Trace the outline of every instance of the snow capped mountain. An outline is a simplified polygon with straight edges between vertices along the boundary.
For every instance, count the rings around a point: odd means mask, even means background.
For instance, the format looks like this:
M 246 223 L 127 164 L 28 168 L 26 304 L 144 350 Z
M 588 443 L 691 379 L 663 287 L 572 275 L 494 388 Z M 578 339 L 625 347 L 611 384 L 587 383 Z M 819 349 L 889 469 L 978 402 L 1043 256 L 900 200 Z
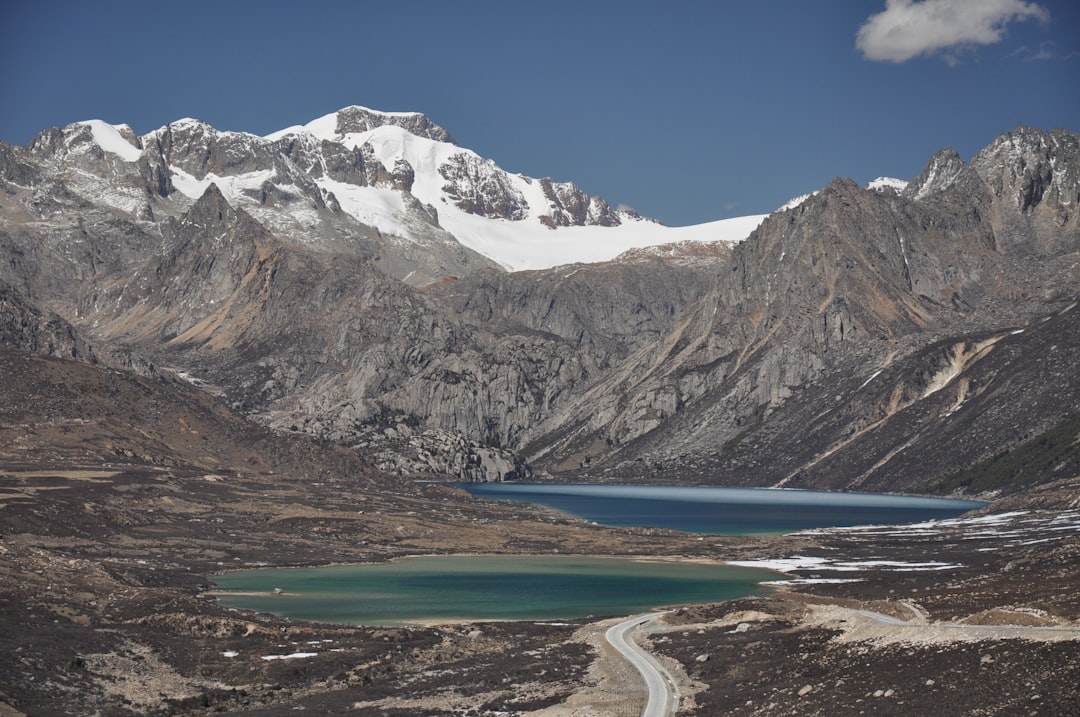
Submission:
M 367 149 L 383 167 L 410 167 L 415 178 L 408 191 L 423 205 L 433 208 L 439 224 L 466 246 L 512 270 L 541 269 L 563 264 L 609 260 L 627 250 L 687 240 L 737 242 L 747 237 L 766 215 L 742 217 L 683 228 L 669 228 L 629 212 L 614 210 L 599 197 L 589 197 L 572 183 L 557 183 L 547 178 L 539 180 L 508 172 L 470 150 L 458 147 L 444 130 L 417 113 L 381 113 L 366 108 L 352 107 L 267 136 L 270 141 L 300 138 L 341 145 L 352 151 Z M 390 234 L 408 235 L 401 195 L 348 184 L 324 177 L 315 182 L 339 201 L 343 211 Z
M 533 178 L 505 171 L 494 162 L 457 145 L 451 134 L 420 113 L 383 112 L 355 106 L 262 137 L 242 132 L 221 131 L 199 120 L 185 118 L 138 137 L 129 127 L 91 120 L 44 133 L 35 143 L 55 157 L 57 143 L 64 145 L 63 155 L 93 152 L 92 170 L 83 160 L 65 173 L 89 169 L 78 185 L 81 194 L 141 217 L 177 215 L 215 184 L 230 204 L 243 209 L 280 236 L 314 247 L 364 233 L 409 252 L 439 254 L 438 266 L 412 266 L 411 259 L 391 273 L 419 284 L 439 279 L 440 273 L 458 274 L 469 268 L 443 256 L 466 248 L 511 271 L 541 269 L 564 264 L 609 261 L 627 250 L 686 242 L 740 242 L 767 216 L 755 215 L 678 228 L 667 227 L 629 211 L 616 210 L 600 197 L 590 196 L 573 183 Z
M 222 131 L 196 119 L 180 119 L 138 138 L 129 126 L 90 120 L 43 133 L 34 143 L 82 194 L 145 219 L 185 211 L 214 184 L 231 205 L 243 209 L 282 238 L 314 247 L 344 242 L 374 242 L 384 271 L 415 285 L 426 285 L 446 275 L 460 275 L 490 262 L 511 271 L 543 269 L 565 264 L 609 261 L 629 250 L 694 243 L 740 243 L 769 215 L 761 214 L 675 228 L 614 208 L 598 196 L 591 196 L 572 183 L 511 173 L 473 151 L 459 146 L 449 132 L 419 112 L 384 112 L 353 106 L 262 137 L 247 133 Z M 925 193 L 948 183 L 963 164 L 956 158 L 942 156 L 942 165 L 912 183 L 884 177 L 868 183 L 869 190 Z M 795 208 L 817 191 L 790 200 L 776 211 Z M 64 159 L 78 155 L 81 161 L 71 163 Z
M 898 193 L 902 192 L 908 186 L 909 182 L 899 179 L 887 177 L 880 177 L 866 184 L 864 188 L 878 192 L 887 191 Z M 812 197 L 818 194 L 822 190 L 817 190 L 795 197 L 791 199 L 775 211 L 779 212 L 798 207 Z

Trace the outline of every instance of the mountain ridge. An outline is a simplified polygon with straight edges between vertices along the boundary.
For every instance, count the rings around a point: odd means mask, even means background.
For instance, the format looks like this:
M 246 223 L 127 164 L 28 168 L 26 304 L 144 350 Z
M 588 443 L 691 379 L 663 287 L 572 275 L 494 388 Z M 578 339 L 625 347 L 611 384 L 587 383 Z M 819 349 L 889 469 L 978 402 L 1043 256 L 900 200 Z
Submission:
M 1045 320 L 1066 336 L 1077 285 L 1080 154 L 1075 133 L 1019 128 L 999 138 L 967 163 L 941 152 L 910 185 L 885 181 L 869 190 L 843 178 L 766 218 L 741 242 L 707 241 L 633 217 L 616 226 L 548 226 L 505 188 L 524 187 L 537 198 L 566 185 L 513 177 L 489 162 L 413 166 L 405 154 L 400 125 L 369 128 L 373 118 L 358 109 L 347 122 L 337 113 L 315 121 L 352 130 L 350 145 L 285 130 L 269 138 L 218 132 L 198 121 L 177 122 L 143 137 L 90 123 L 44 132 L 25 149 L 0 145 L 0 283 L 37 310 L 61 316 L 90 343 L 213 387 L 226 404 L 273 428 L 309 433 L 354 448 L 387 472 L 483 480 L 513 477 L 847 487 L 871 485 L 897 490 L 929 491 L 954 464 L 902 476 L 891 469 L 933 443 L 976 400 L 990 407 L 993 379 L 975 376 L 1008 346 L 1050 342 L 1033 327 Z M 610 261 L 510 273 L 463 245 L 439 223 L 451 216 L 507 231 L 527 225 L 544 237 L 648 227 L 660 247 L 621 252 Z M 1031 362 L 1014 359 L 996 370 L 1051 387 L 1019 397 L 1029 434 L 1080 409 L 1067 369 L 1045 376 Z M 342 210 L 363 191 L 408 221 L 409 237 L 389 233 Z M 1009 447 L 1008 416 L 991 406 L 985 446 L 960 453 L 975 462 Z M 490 218 L 453 206 L 446 185 L 476 190 L 473 209 L 503 214 L 521 210 L 529 219 Z M 574 221 L 586 221 L 592 205 L 567 188 L 562 207 Z M 860 441 L 881 437 L 885 452 L 868 465 L 853 458 Z M 456 157 L 448 142 L 411 135 L 409 142 Z M 836 480 L 817 467 L 847 465 Z M 460 168 L 451 181 L 433 167 Z M 930 377 L 941 375 L 942 386 L 927 394 Z
M 102 198 L 126 211 L 150 218 L 157 199 L 173 199 L 172 205 L 158 209 L 172 214 L 200 195 L 214 181 L 233 203 L 241 202 L 265 224 L 289 222 L 292 234 L 358 232 L 357 226 L 338 227 L 332 217 L 353 219 L 371 231 L 423 246 L 426 253 L 436 253 L 436 268 L 453 275 L 483 264 L 479 257 L 461 262 L 461 253 L 474 250 L 509 269 L 547 268 L 560 263 L 607 260 L 629 248 L 668 243 L 685 238 L 701 241 L 741 241 L 762 217 L 744 217 L 671 230 L 632 211 L 614 209 L 599 196 L 590 196 L 573 183 L 509 173 L 468 149 L 460 147 L 449 133 L 421 113 L 387 113 L 355 106 L 261 137 L 245 132 L 221 131 L 200 120 L 182 118 L 139 137 L 126 125 L 111 125 L 99 120 L 80 121 L 60 130 L 46 130 L 29 144 L 30 151 L 63 156 L 63 149 L 85 153 L 95 148 L 97 170 L 131 174 L 136 166 L 140 177 L 129 177 L 127 191 Z M 422 266 L 412 283 L 439 281 L 439 275 Z M 268 203 L 288 212 L 262 210 Z M 149 189 L 149 203 L 139 196 Z M 446 254 L 456 254 L 458 261 L 447 260 Z M 550 233 L 561 228 L 571 235 Z M 620 227 L 616 232 L 595 231 Z

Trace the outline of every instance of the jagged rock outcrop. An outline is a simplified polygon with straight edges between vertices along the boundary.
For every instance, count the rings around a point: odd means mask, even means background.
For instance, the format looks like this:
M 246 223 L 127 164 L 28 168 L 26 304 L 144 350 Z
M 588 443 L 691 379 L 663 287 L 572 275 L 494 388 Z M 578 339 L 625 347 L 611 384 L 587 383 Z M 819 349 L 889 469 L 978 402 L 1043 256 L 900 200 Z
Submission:
M 439 172 L 446 181 L 443 190 L 458 207 L 471 214 L 510 220 L 523 220 L 528 214 L 528 205 L 522 193 L 509 181 L 508 176 L 492 162 L 466 153 L 459 153 L 450 157 L 449 161 L 439 166 Z
M 901 194 L 915 200 L 919 200 L 931 194 L 943 191 L 952 185 L 967 167 L 954 148 L 948 147 L 938 151 L 919 175 L 907 185 Z
M 619 262 L 629 262 L 640 261 L 650 257 L 663 259 L 667 261 L 676 261 L 692 262 L 702 257 L 711 257 L 723 259 L 730 258 L 734 248 L 729 244 L 721 242 L 682 241 L 659 245 L 629 250 L 617 256 L 614 261 Z
M 0 189 L 9 192 L 14 192 L 14 187 L 30 187 L 39 181 L 38 172 L 29 164 L 20 160 L 12 146 L 0 141 Z
M 0 287 L 0 346 L 33 354 L 77 361 L 94 365 L 99 364 L 124 369 L 144 377 L 156 377 L 158 373 L 154 365 L 142 357 L 120 348 L 108 345 L 96 348 L 82 336 L 74 326 L 56 314 L 38 308 L 10 288 Z
M 223 176 L 273 170 L 275 157 L 267 151 L 250 151 L 254 148 L 264 149 L 263 144 L 256 138 L 245 134 L 233 132 L 221 132 L 206 123 L 193 119 L 183 119 L 165 126 L 149 135 L 145 143 L 150 146 L 150 151 L 163 158 L 169 168 L 181 170 L 197 180 L 202 180 L 208 175 Z
M 288 158 L 307 175 L 313 179 L 329 178 L 338 181 L 364 186 L 377 186 L 381 183 L 388 183 L 389 176 L 385 167 L 374 157 L 370 144 L 350 149 L 338 144 L 303 135 L 290 135 L 277 141 L 276 151 Z
M 532 477 L 531 469 L 516 453 L 464 438 L 461 434 L 442 430 L 416 431 L 411 424 L 415 422 L 399 415 L 382 428 L 377 424 L 368 424 L 364 435 L 353 436 L 351 447 L 367 455 L 376 469 L 395 475 L 451 477 L 465 482 L 490 482 L 506 480 L 526 480 Z
M 351 106 L 336 112 L 336 132 L 340 135 L 366 132 L 375 128 L 388 125 L 402 128 L 414 136 L 451 144 L 458 144 L 450 133 L 421 113 L 384 113 L 357 106 Z
M 607 226 L 619 226 L 622 221 L 618 213 L 614 210 L 600 197 L 590 197 L 573 183 L 555 183 L 548 177 L 539 181 L 545 197 L 551 205 L 551 214 L 543 216 L 541 220 L 552 226 L 586 226 L 590 225 Z
M 1010 254 L 1032 254 L 1051 257 L 1074 251 L 1080 232 L 1080 219 L 1076 216 L 1080 205 L 1080 139 L 1077 134 L 1064 130 L 1045 132 L 1021 127 L 998 138 L 971 160 L 970 167 L 993 196 L 993 200 L 989 203 L 990 221 L 1001 250 Z
M 89 363 L 97 363 L 97 358 L 92 349 L 71 324 L 55 314 L 48 314 L 31 305 L 10 288 L 0 287 L 0 345 L 42 355 L 83 361 Z

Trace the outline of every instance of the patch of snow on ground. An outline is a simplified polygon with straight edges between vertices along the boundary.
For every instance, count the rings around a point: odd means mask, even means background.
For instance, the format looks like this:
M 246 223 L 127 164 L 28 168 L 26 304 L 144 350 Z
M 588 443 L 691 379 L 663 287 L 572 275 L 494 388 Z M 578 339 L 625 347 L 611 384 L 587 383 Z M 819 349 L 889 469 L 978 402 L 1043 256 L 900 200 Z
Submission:
M 278 655 L 271 655 L 261 656 L 261 659 L 265 661 L 283 660 L 294 659 L 299 659 L 313 657 L 319 655 L 315 652 L 295 652 L 290 654 Z
M 316 184 L 321 188 L 334 194 L 343 211 L 362 223 L 372 226 L 387 234 L 408 235 L 408 227 L 401 215 L 404 211 L 404 205 L 400 193 L 390 189 L 371 187 L 362 187 L 325 178 L 316 179 Z
M 539 222 L 516 222 L 488 219 L 452 210 L 444 205 L 439 207 L 440 223 L 464 245 L 492 259 L 512 271 L 543 269 L 576 263 L 588 263 L 608 261 L 628 250 L 684 241 L 720 242 L 741 243 L 768 215 L 740 217 L 686 227 L 668 227 L 645 220 L 629 220 L 617 227 L 584 226 L 549 229 Z
M 903 525 L 872 525 L 813 529 L 799 532 L 808 535 L 836 532 L 858 532 L 866 534 L 883 535 L 912 535 L 924 534 L 930 531 L 935 532 L 943 528 L 978 526 L 982 527 L 1008 524 L 1018 517 L 1027 515 L 1028 511 L 1016 511 L 1012 512 L 968 517 L 960 517 L 928 521 Z
M 881 374 L 882 370 L 879 370 L 875 372 L 861 384 L 857 390 L 861 390 L 863 388 L 876 378 L 877 376 Z
M 830 564 L 821 569 L 840 571 L 856 571 L 868 568 L 883 568 L 900 572 L 905 572 L 921 570 L 935 570 L 956 569 L 964 566 L 958 564 L 935 561 L 927 562 L 914 562 L 879 560 L 870 560 L 868 561 L 843 561 Z
M 761 583 L 762 585 L 781 586 L 803 585 L 816 584 L 835 584 L 859 582 L 864 580 L 860 578 L 796 578 L 798 579 L 767 581 Z
M 855 561 L 834 561 L 829 559 L 801 556 L 796 556 L 791 558 L 766 560 L 727 561 L 731 565 L 763 568 L 786 572 L 816 570 L 842 572 L 851 572 L 875 568 L 903 572 L 925 570 L 942 570 L 960 568 L 959 564 L 936 562 L 912 562 L 881 560 Z
M 1027 511 L 1013 512 L 936 520 L 908 525 L 862 526 L 817 529 L 800 531 L 798 535 L 855 534 L 862 536 L 934 539 L 947 537 L 951 541 L 990 540 L 993 544 L 974 548 L 978 552 L 994 552 L 1003 549 L 1057 542 L 1073 538 L 1080 533 L 1080 511 L 1067 511 L 1052 515 L 1038 514 Z M 842 560 L 805 556 L 795 556 L 786 558 L 740 561 L 729 561 L 733 565 L 764 568 L 785 572 L 825 571 L 848 572 L 872 569 L 883 569 L 902 572 L 925 570 L 946 570 L 964 567 L 958 564 L 941 562 L 912 562 L 885 560 Z
M 796 570 L 804 570 L 815 569 L 830 562 L 825 558 L 802 556 L 793 556 L 785 559 L 765 559 L 734 561 L 727 561 L 727 564 L 738 566 L 761 568 L 785 572 L 790 572 Z

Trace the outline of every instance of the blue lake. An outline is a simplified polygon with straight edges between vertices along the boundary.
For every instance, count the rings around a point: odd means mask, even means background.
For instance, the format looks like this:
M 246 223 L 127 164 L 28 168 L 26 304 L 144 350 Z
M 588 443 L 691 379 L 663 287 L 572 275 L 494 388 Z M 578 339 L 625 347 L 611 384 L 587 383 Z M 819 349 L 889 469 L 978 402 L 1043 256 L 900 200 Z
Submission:
M 967 511 L 983 507 L 986 502 L 909 496 L 750 488 L 503 483 L 464 483 L 457 485 L 478 497 L 534 503 L 604 525 L 654 527 L 709 534 L 740 535 L 778 533 L 813 528 L 876 524 L 896 524 L 954 517 Z
M 384 564 L 242 571 L 216 577 L 222 604 L 296 618 L 338 623 L 385 625 L 462 620 L 519 620 L 562 619 L 631 614 L 666 605 L 726 600 L 767 591 L 760 583 L 779 576 L 771 571 L 726 565 L 671 561 L 557 556 L 431 556 L 411 558 Z M 785 532 L 808 528 L 886 523 L 894 524 L 949 518 L 986 504 L 978 502 L 915 497 L 788 490 L 637 486 L 610 486 L 503 483 L 460 485 L 475 496 L 535 503 L 605 525 L 661 527 L 699 533 L 737 535 Z

